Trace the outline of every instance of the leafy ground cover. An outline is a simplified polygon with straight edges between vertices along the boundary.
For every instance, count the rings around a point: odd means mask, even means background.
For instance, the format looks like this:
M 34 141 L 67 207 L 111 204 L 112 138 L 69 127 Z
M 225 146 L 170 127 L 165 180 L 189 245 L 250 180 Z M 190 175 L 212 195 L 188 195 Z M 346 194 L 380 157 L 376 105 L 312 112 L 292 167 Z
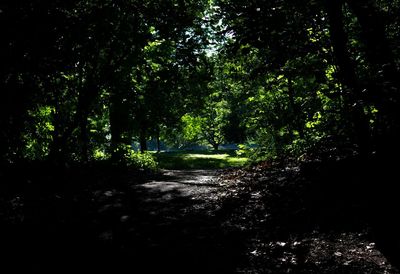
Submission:
M 240 167 L 244 166 L 248 162 L 248 158 L 242 157 L 237 156 L 234 150 L 222 150 L 220 151 L 185 151 L 163 152 L 157 154 L 157 159 L 159 163 L 160 168 L 167 169 L 219 169 L 231 167 Z
M 240 270 L 244 273 L 266 273 L 400 273 L 387 259 L 396 264 L 399 258 L 394 247 L 398 233 L 392 233 L 392 227 L 396 232 L 393 210 L 386 208 L 376 212 L 371 209 L 377 205 L 372 203 L 366 193 L 367 181 L 357 175 L 362 168 L 350 160 L 326 165 L 319 163 L 310 163 L 302 165 L 286 165 L 266 163 L 246 169 L 234 169 L 221 175 L 219 181 L 225 186 L 226 192 L 223 203 L 231 205 L 230 217 L 225 225 L 237 227 L 251 235 L 246 242 L 248 253 L 248 263 Z

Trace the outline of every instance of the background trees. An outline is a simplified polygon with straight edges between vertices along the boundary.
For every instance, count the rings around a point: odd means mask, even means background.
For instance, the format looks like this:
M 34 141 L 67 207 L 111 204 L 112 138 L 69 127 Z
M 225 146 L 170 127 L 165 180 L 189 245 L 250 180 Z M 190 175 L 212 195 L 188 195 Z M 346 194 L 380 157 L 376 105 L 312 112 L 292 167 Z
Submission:
M 116 2 L 106 1 L 76 1 L 66 4 L 42 1 L 18 6 L 11 1 L 2 2 L 1 10 L 2 26 L 7 26 L 2 44 L 2 54 L 5 60 L 1 73 L 1 87 L 3 92 L 1 123 L 2 160 L 13 161 L 24 158 L 39 159 L 48 158 L 57 161 L 74 160 L 87 161 L 93 157 L 95 151 L 102 150 L 111 153 L 116 161 L 122 156 L 125 145 L 130 145 L 136 135 L 142 140 L 158 130 L 157 128 L 171 120 L 170 114 L 184 105 L 183 98 L 191 92 L 190 82 L 193 74 L 197 72 L 202 39 L 200 20 L 208 3 L 196 1 L 139 1 L 129 0 Z
M 0 17 L 4 31 L 1 47 L 3 64 L 1 68 L 1 159 L 12 162 L 21 159 L 50 159 L 54 161 L 87 161 L 95 159 L 97 155 L 109 155 L 117 162 L 134 142 L 138 142 L 142 151 L 146 150 L 149 139 L 172 143 L 209 142 L 215 149 L 222 143 L 240 143 L 256 141 L 261 151 L 268 151 L 267 155 L 292 154 L 299 155 L 328 140 L 351 147 L 366 157 L 377 151 L 388 153 L 397 145 L 396 139 L 399 134 L 398 107 L 399 26 L 397 12 L 399 3 L 383 1 L 267 1 L 148 1 L 125 0 L 117 3 L 105 0 L 91 1 L 76 0 L 68 3 L 42 1 L 18 6 L 11 1 L 2 1 Z M 201 129 L 197 135 L 189 130 Z
M 393 23 L 382 19 L 390 17 L 385 3 L 353 1 L 271 1 L 264 3 L 258 2 L 222 1 L 215 1 L 219 7 L 219 16 L 229 28 L 227 30 L 235 37 L 232 49 L 237 52 L 247 54 L 251 51 L 251 47 L 257 49 L 257 56 L 262 60 L 254 71 L 269 71 L 259 74 L 263 79 L 267 74 L 276 83 L 280 83 L 280 88 L 268 87 L 268 92 L 281 98 L 280 110 L 273 110 L 259 119 L 266 123 L 274 120 L 274 113 L 286 113 L 276 120 L 283 121 L 282 117 L 290 118 L 284 124 L 293 135 L 297 133 L 302 140 L 311 130 L 320 136 L 328 136 L 335 132 L 356 144 L 361 154 L 368 155 L 377 148 L 380 138 L 397 135 L 393 108 L 397 101 L 398 88 L 395 80 L 389 75 L 398 75 L 393 54 L 396 49 L 394 40 L 390 43 L 391 32 L 386 28 Z M 393 106 L 386 106 L 381 100 L 384 96 Z M 265 102 L 269 104 L 274 101 L 269 97 Z M 264 111 L 265 107 L 255 107 L 260 111 Z M 257 99 L 250 97 L 255 103 L 261 100 Z M 389 96 L 388 89 L 392 92 Z M 391 147 L 396 144 L 391 142 Z M 317 124 L 319 128 L 315 131 Z

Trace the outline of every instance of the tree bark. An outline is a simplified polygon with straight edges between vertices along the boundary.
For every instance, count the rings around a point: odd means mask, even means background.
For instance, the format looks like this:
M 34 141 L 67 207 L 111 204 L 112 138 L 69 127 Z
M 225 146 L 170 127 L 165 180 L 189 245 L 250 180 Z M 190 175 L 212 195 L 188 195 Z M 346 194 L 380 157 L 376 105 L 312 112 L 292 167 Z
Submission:
M 123 125 L 123 105 L 122 101 L 123 101 L 121 94 L 119 92 L 113 91 L 110 95 L 110 102 L 109 111 L 110 109 L 109 117 L 110 121 L 111 141 L 111 161 L 116 162 L 123 160 L 124 149 L 122 145 L 125 143 L 123 137 L 124 128 Z
M 385 150 L 392 152 L 394 148 L 400 149 L 398 143 L 398 139 L 400 135 L 400 75 L 395 63 L 393 53 L 386 35 L 385 23 L 376 6 L 375 1 L 355 0 L 346 0 L 349 6 L 357 18 L 361 28 L 361 34 L 365 47 L 366 55 L 372 69 L 371 73 L 375 76 L 370 80 L 367 88 L 370 102 L 378 108 L 379 112 L 379 127 L 377 131 L 377 141 L 379 145 L 384 144 Z
M 63 127 L 66 125 L 63 125 L 59 108 L 59 102 L 57 98 L 54 104 L 55 111 L 53 113 L 52 118 L 52 122 L 54 126 L 54 130 L 52 133 L 52 143 L 50 144 L 49 153 L 48 159 L 53 163 L 60 164 L 64 164 L 66 160 L 66 156 L 65 153 L 67 144 L 66 143 L 65 137 L 63 134 Z
M 156 135 L 157 143 L 157 152 L 160 152 L 161 151 L 160 140 L 160 131 L 161 130 L 157 129 L 157 134 L 156 132 L 157 136 Z
M 355 65 L 350 57 L 347 45 L 348 38 L 343 23 L 343 12 L 342 10 L 343 2 L 339 0 L 326 0 L 326 7 L 329 23 L 330 37 L 338 69 L 340 80 L 346 90 L 344 98 L 355 132 L 359 149 L 360 156 L 363 158 L 367 158 L 370 153 L 370 129 L 368 121 L 363 109 L 362 92 L 356 72 Z
M 394 61 L 395 59 L 385 34 L 386 30 L 383 18 L 379 14 L 375 5 L 374 1 L 356 0 L 346 0 L 349 6 L 356 16 L 361 27 L 361 31 L 362 39 L 366 47 L 366 53 L 371 65 L 374 66 L 376 71 L 381 73 L 385 81 L 389 81 L 392 85 L 399 86 L 398 72 Z
M 77 118 L 79 130 L 79 138 L 81 153 L 81 162 L 87 163 L 89 159 L 89 146 L 88 125 L 89 103 L 88 97 L 92 94 L 90 94 L 91 87 L 87 87 L 81 91 L 78 98 L 78 103 Z
M 293 120 L 291 122 L 293 125 L 292 132 L 294 128 L 297 129 L 301 138 L 304 139 L 304 131 L 303 127 L 302 114 L 300 109 L 296 103 L 295 101 L 295 97 L 293 85 L 292 76 L 288 74 L 287 78 L 288 84 L 288 91 L 290 107 L 291 107 L 292 111 Z M 294 132 L 293 135 L 295 135 Z
M 140 148 L 141 152 L 143 153 L 148 150 L 147 146 L 146 131 L 146 127 L 144 122 L 142 125 L 141 123 L 139 136 Z
M 215 143 L 214 145 L 213 143 L 213 149 L 216 151 L 220 150 L 219 149 L 219 144 Z

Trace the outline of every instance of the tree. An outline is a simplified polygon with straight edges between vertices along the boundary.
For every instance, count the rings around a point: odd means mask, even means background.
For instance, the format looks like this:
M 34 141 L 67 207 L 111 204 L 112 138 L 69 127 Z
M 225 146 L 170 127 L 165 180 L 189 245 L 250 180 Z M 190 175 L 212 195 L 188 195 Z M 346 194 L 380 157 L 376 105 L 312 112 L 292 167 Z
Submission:
M 185 140 L 194 143 L 201 143 L 205 142 L 212 146 L 214 150 L 218 150 L 220 145 L 225 141 L 224 128 L 227 126 L 228 120 L 227 118 L 230 112 L 227 101 L 223 100 L 215 100 L 215 95 L 209 98 L 201 112 L 198 114 L 186 114 L 182 117 L 183 127 L 183 133 Z
M 85 162 L 91 159 L 94 150 L 108 147 L 116 161 L 123 156 L 122 148 L 131 143 L 134 136 L 153 134 L 152 118 L 141 119 L 139 115 L 144 108 L 153 110 L 143 116 L 172 117 L 165 120 L 178 120 L 173 112 L 163 111 L 151 102 L 162 102 L 163 98 L 171 97 L 169 91 L 179 89 L 180 98 L 190 94 L 192 88 L 181 88 L 187 85 L 184 78 L 195 73 L 184 74 L 189 70 L 196 72 L 201 38 L 201 19 L 209 1 L 144 1 L 126 0 L 116 3 L 108 0 L 90 1 L 77 1 L 67 3 L 42 1 L 30 4 L 18 5 L 9 1 L 2 3 L 0 17 L 3 26 L 8 26 L 1 44 L 2 52 L 5 62 L 1 72 L 1 87 L 5 92 L 1 116 L 2 159 L 10 160 L 25 157 L 23 148 L 32 143 L 37 135 L 31 134 L 32 128 L 28 124 L 29 119 L 39 119 L 41 111 L 37 111 L 38 107 L 51 110 L 48 117 L 52 126 L 50 132 L 40 134 L 50 136 L 41 149 L 53 161 L 79 160 Z M 136 91 L 139 71 L 145 67 L 141 64 L 158 63 L 163 69 L 142 71 L 150 81 L 142 83 L 145 100 L 143 105 L 138 104 L 140 95 Z M 150 55 L 146 47 L 157 41 L 169 41 Z M 94 127 L 97 117 L 102 117 L 102 128 Z M 185 102 L 178 100 L 172 109 L 179 109 Z M 142 120 L 140 130 L 131 124 Z M 94 137 L 103 143 L 93 143 Z M 109 137 L 98 138 L 99 133 Z M 109 122 L 104 124 L 104 118 L 108 118 Z M 166 96 L 158 96 L 160 91 Z M 109 107 L 105 113 L 104 105 Z M 46 21 L 45 25 L 41 24 L 42 20 Z
M 379 9 L 375 1 L 322 1 L 270 1 L 266 2 L 256 1 L 250 2 L 222 0 L 215 2 L 219 7 L 219 17 L 228 26 L 227 30 L 234 38 L 234 42 L 231 47 L 233 51 L 239 52 L 248 51 L 247 45 L 258 49 L 258 54 L 263 61 L 254 71 L 265 71 L 274 72 L 279 76 L 281 70 L 285 70 L 288 80 L 288 97 L 292 110 L 299 114 L 303 112 L 296 105 L 291 83 L 298 86 L 296 79 L 306 70 L 290 69 L 288 65 L 300 60 L 311 65 L 316 60 L 320 60 L 315 76 L 319 83 L 331 85 L 333 81 L 339 81 L 338 95 L 329 96 L 335 101 L 340 100 L 341 108 L 341 120 L 349 122 L 342 123 L 346 128 L 342 131 L 358 145 L 360 154 L 366 156 L 370 154 L 372 145 L 371 140 L 377 137 L 372 135 L 385 131 L 381 126 L 396 130 L 394 105 L 396 105 L 396 81 L 389 75 L 398 75 L 393 64 L 392 49 L 388 46 L 383 19 L 384 11 Z M 333 79 L 324 79 L 323 75 L 329 66 L 336 66 Z M 390 101 L 393 105 L 383 106 L 382 101 Z M 295 121 L 297 129 L 301 129 L 301 121 Z M 386 90 L 391 86 L 394 93 L 390 95 Z M 391 126 L 380 120 L 393 121 Z M 379 80 L 374 75 L 383 75 Z M 379 95 L 369 96 L 376 91 Z M 371 27 L 372 22 L 379 22 Z M 373 126 L 370 121 L 375 121 Z

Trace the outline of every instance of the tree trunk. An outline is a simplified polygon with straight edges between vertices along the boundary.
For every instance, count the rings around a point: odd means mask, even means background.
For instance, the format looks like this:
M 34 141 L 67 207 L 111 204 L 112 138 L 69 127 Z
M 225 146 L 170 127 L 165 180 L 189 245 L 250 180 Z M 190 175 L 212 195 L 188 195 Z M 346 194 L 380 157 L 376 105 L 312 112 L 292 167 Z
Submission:
M 212 145 L 214 150 L 217 151 L 219 150 L 219 144 L 217 143 L 215 143 Z
M 366 47 L 367 58 L 368 58 L 372 66 L 375 66 L 376 72 L 381 72 L 385 81 L 389 81 L 390 83 L 398 88 L 399 86 L 398 72 L 395 64 L 393 54 L 385 34 L 386 30 L 383 18 L 378 13 L 377 8 L 373 2 L 375 1 L 355 0 L 345 0 L 356 16 L 361 27 L 361 32 L 362 38 Z
M 338 67 L 339 77 L 346 91 L 344 98 L 354 129 L 356 135 L 359 148 L 359 153 L 362 158 L 367 158 L 370 153 L 370 129 L 368 121 L 363 108 L 362 101 L 361 90 L 355 68 L 355 66 L 350 57 L 347 45 L 348 38 L 344 29 L 342 8 L 343 2 L 339 0 L 326 0 L 326 7 L 329 23 L 331 41 L 336 61 Z
M 292 114 L 293 120 L 291 121 L 293 125 L 293 129 L 297 129 L 301 138 L 304 139 L 304 131 L 303 127 L 302 114 L 300 109 L 296 103 L 295 103 L 293 83 L 291 75 L 287 75 L 288 85 L 288 90 L 289 100 L 290 106 L 292 110 Z
M 63 127 L 67 126 L 62 124 L 61 115 L 59 111 L 59 103 L 57 97 L 56 99 L 57 100 L 54 104 L 55 111 L 53 113 L 52 118 L 52 122 L 54 127 L 54 131 L 52 133 L 52 142 L 50 145 L 48 158 L 50 162 L 62 165 L 65 163 L 66 159 L 66 154 L 65 156 L 67 146 L 66 137 L 63 133 Z
M 123 146 L 124 142 L 123 137 L 123 128 L 122 115 L 123 117 L 122 108 L 122 97 L 119 93 L 114 91 L 110 95 L 110 105 L 109 107 L 110 111 L 109 116 L 110 121 L 111 141 L 111 159 L 114 163 L 123 160 L 124 150 Z
M 157 129 L 157 137 L 156 135 L 157 143 L 157 152 L 160 152 L 161 151 L 160 140 L 160 131 L 161 130 Z
M 13 74 L 7 82 L 1 82 L 0 91 L 1 89 L 0 115 L 0 160 L 13 161 L 22 159 L 24 157 L 23 152 L 24 143 L 22 137 L 24 127 L 24 123 L 26 120 L 28 111 L 30 90 L 34 85 L 31 79 L 28 78 L 24 79 L 24 85 L 20 85 L 17 74 Z
M 60 98 L 55 98 L 55 102 L 53 102 L 53 106 L 55 107 L 56 111 L 53 116 L 54 131 L 53 134 L 53 141 L 50 147 L 49 159 L 52 161 L 59 161 L 64 162 L 66 159 L 66 151 L 69 139 L 76 128 L 79 128 L 78 142 L 81 162 L 88 162 L 89 158 L 89 143 L 88 120 L 91 105 L 97 96 L 99 89 L 95 83 L 93 78 L 89 77 L 87 80 L 85 85 L 81 85 L 78 97 L 77 111 L 72 121 L 62 121 L 59 111 Z M 54 94 L 57 94 L 55 90 Z
M 143 154 L 148 149 L 147 147 L 147 143 L 145 131 L 141 129 L 140 132 L 139 139 L 140 145 L 140 149 Z
M 99 89 L 92 76 L 88 74 L 86 81 L 83 85 L 79 93 L 78 100 L 78 107 L 76 115 L 77 123 L 79 130 L 79 141 L 80 145 L 81 161 L 85 163 L 89 161 L 89 140 L 88 123 L 88 119 L 90 111 L 91 103 L 97 96 Z
M 78 123 L 79 131 L 79 138 L 81 153 L 81 161 L 85 163 L 87 163 L 89 158 L 89 146 L 88 127 L 88 123 L 89 103 L 87 98 L 89 95 L 89 89 L 85 89 L 79 94 L 79 98 L 77 114 Z
M 395 60 L 386 35 L 386 29 L 383 18 L 379 13 L 376 6 L 375 1 L 347 0 L 349 6 L 355 14 L 361 27 L 361 31 L 362 39 L 365 45 L 366 55 L 372 69 L 371 73 L 376 76 L 370 80 L 367 88 L 370 100 L 379 110 L 378 114 L 380 118 L 378 132 L 378 143 L 383 143 L 386 151 L 391 153 L 395 147 L 399 150 L 398 139 L 400 135 L 400 85 L 399 72 L 396 67 Z
M 71 136 L 73 132 L 76 128 L 79 128 L 78 142 L 80 146 L 81 159 L 84 163 L 88 161 L 89 150 L 88 145 L 89 142 L 87 126 L 88 128 L 88 109 L 84 110 L 82 108 L 88 108 L 88 106 L 84 106 L 78 103 L 78 110 L 73 120 L 66 122 L 61 121 L 60 118 L 61 114 L 58 113 L 57 108 L 53 118 L 54 130 L 52 135 L 53 137 L 53 141 L 50 147 L 49 159 L 52 161 L 65 161 L 67 156 L 66 154 L 67 152 L 68 140 Z

